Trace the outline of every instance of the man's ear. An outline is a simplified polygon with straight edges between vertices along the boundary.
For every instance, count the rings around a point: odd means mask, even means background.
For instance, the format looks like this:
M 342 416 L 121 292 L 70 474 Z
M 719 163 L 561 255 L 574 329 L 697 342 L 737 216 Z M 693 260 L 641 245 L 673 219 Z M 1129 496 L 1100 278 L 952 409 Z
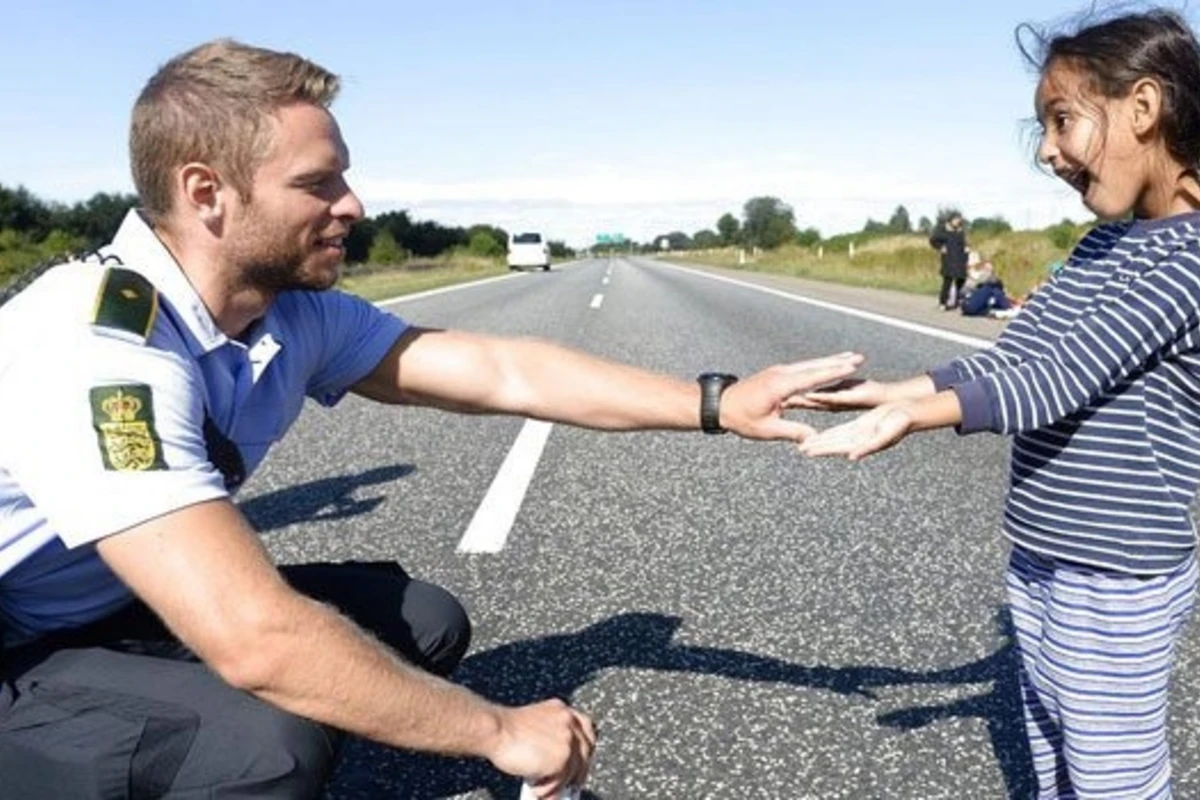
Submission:
M 178 176 L 182 205 L 207 225 L 220 221 L 226 211 L 222 190 L 223 184 L 219 173 L 209 165 L 197 161 L 185 165 L 178 171 Z
M 1144 137 L 1156 131 L 1161 120 L 1163 95 L 1162 85 L 1156 80 L 1148 77 L 1137 80 L 1130 91 L 1129 96 L 1132 102 L 1132 121 L 1134 133 L 1140 137 Z

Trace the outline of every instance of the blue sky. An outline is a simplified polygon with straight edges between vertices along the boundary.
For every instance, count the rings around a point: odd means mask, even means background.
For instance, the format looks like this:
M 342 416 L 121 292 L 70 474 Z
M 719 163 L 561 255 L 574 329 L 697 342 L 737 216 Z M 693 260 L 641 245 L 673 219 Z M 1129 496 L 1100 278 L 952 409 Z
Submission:
M 620 232 L 638 240 L 674 230 L 695 233 L 755 195 L 775 195 L 794 207 L 799 225 L 830 234 L 860 229 L 868 217 L 885 221 L 901 203 L 915 220 L 955 204 L 970 217 L 1002 215 L 1019 228 L 1089 217 L 1073 192 L 1032 168 L 1027 132 L 1035 80 L 1013 43 L 1018 22 L 1055 22 L 1083 11 L 1087 4 L 1045 0 L 995 2 L 812 2 L 808 0 L 482 2 L 240 2 L 168 3 L 127 0 L 107 3 L 46 1 L 5 8 L 6 44 L 1 50 L 0 185 L 24 185 L 42 199 L 73 202 L 99 191 L 132 191 L 125 152 L 129 110 L 138 91 L 159 64 L 184 49 L 220 35 L 303 54 L 344 77 L 343 91 L 334 108 L 352 152 L 350 179 L 371 214 L 397 209 L 447 224 L 491 223 L 513 230 L 538 229 L 574 245 L 588 244 L 598 232 Z

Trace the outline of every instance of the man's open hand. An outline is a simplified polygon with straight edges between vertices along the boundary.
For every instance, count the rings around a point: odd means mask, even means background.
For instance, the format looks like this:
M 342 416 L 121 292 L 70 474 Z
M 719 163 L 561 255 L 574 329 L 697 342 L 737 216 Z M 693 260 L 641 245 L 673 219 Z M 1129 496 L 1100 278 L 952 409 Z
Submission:
M 862 354 L 848 352 L 822 358 L 769 367 L 729 387 L 722 396 L 720 418 L 721 425 L 743 437 L 755 439 L 784 439 L 801 442 L 815 431 L 811 426 L 785 419 L 782 415 L 787 408 L 804 407 L 801 400 L 807 392 L 840 380 L 853 373 L 864 360 Z

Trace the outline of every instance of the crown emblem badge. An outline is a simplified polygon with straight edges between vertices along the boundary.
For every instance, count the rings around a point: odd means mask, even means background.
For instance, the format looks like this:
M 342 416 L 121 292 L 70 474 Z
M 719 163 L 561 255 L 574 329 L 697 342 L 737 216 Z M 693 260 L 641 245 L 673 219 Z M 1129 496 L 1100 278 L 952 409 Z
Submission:
M 138 415 L 142 408 L 142 402 L 136 396 L 124 394 L 119 387 L 115 394 L 102 401 L 101 406 L 105 414 L 107 414 L 112 422 L 121 423 L 128 423 L 137 421 Z
M 161 442 L 155 429 L 151 389 L 145 384 L 125 384 L 127 385 L 93 387 L 90 392 L 94 428 L 97 434 L 102 460 L 106 469 L 117 471 L 163 470 L 167 468 L 162 456 Z

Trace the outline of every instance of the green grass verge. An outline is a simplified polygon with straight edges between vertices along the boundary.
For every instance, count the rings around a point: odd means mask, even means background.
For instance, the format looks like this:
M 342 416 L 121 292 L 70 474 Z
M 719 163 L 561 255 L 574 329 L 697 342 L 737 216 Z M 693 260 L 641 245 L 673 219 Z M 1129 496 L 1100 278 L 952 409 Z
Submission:
M 338 287 L 369 300 L 375 301 L 505 274 L 509 271 L 501 261 L 468 257 L 457 256 L 427 261 L 415 261 L 399 265 L 383 266 L 357 266 L 347 268 Z
M 850 257 L 847 249 L 836 250 L 788 246 L 746 257 L 746 263 L 740 265 L 738 250 L 734 248 L 673 253 L 665 258 L 681 263 L 695 263 L 786 275 L 837 283 L 935 295 L 941 284 L 939 254 L 929 246 L 926 237 L 914 234 L 869 239 L 856 245 L 854 256 Z M 1044 231 L 1014 231 L 988 236 L 968 237 L 969 246 L 992 262 L 1010 295 L 1023 295 L 1047 277 L 1050 262 L 1067 258 L 1070 248 L 1057 246 Z M 1075 238 L 1084 232 L 1081 227 Z

